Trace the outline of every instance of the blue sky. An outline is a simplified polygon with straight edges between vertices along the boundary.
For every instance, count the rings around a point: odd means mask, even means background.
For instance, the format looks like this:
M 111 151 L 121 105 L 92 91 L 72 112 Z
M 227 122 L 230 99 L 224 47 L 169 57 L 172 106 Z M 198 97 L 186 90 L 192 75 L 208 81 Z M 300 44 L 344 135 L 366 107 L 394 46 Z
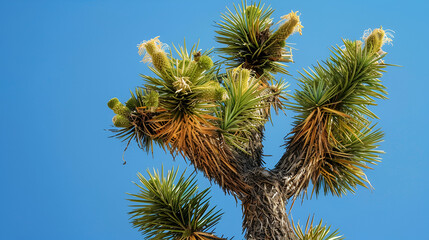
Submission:
M 0 239 L 144 239 L 129 223 L 126 192 L 138 191 L 132 182 L 137 180 L 136 173 L 154 168 L 180 166 L 182 170 L 188 165 L 181 159 L 174 160 L 159 149 L 155 149 L 153 158 L 132 145 L 125 154 L 127 164 L 122 166 L 122 155 L 125 144 L 108 137 L 113 114 L 106 104 L 111 97 L 117 97 L 124 102 L 129 98 L 129 89 L 144 84 L 138 74 L 150 74 L 137 53 L 137 43 L 158 36 L 162 42 L 181 44 L 185 36 L 188 44 L 200 40 L 200 48 L 204 49 L 219 46 L 214 40 L 215 23 L 226 6 L 232 7 L 232 1 L 95 1 L 70 0 L 62 1 L 0 1 L 0 69 L 1 112 L 0 175 Z M 429 168 L 428 155 L 429 80 L 426 72 L 429 53 L 427 43 L 428 4 L 423 1 L 264 1 L 275 9 L 275 21 L 292 10 L 300 10 L 303 27 L 303 36 L 295 35 L 288 40 L 295 43 L 294 62 L 288 69 L 293 76 L 281 76 L 291 84 L 290 91 L 296 87 L 297 71 L 329 57 L 329 46 L 341 43 L 341 38 L 359 39 L 365 29 L 382 27 L 396 31 L 393 45 L 383 48 L 389 53 L 384 60 L 404 67 L 390 67 L 382 79 L 389 90 L 389 100 L 381 101 L 374 110 L 380 118 L 379 125 L 387 133 L 381 148 L 386 151 L 382 162 L 367 174 L 375 190 L 359 188 L 356 193 L 340 198 L 322 196 L 294 206 L 292 214 L 294 220 L 304 222 L 310 214 L 337 228 L 348 239 L 424 239 L 429 221 L 427 168 Z M 212 203 L 222 208 L 225 213 L 216 230 L 220 234 L 241 239 L 241 210 L 231 196 L 225 196 L 216 185 L 212 187 Z M 290 130 L 292 113 L 274 118 L 274 126 L 267 125 L 265 154 L 274 155 L 265 159 L 271 167 L 282 154 L 282 139 Z M 211 184 L 199 174 L 200 187 L 207 187 Z

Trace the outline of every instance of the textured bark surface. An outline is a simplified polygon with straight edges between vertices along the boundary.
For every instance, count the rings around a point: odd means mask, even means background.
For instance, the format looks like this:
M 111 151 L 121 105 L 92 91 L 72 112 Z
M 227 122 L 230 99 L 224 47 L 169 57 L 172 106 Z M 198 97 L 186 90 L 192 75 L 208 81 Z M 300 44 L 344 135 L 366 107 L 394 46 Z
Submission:
M 242 202 L 243 220 L 242 226 L 245 233 L 245 238 L 249 240 L 281 240 L 297 240 L 286 211 L 286 206 L 290 191 L 289 187 L 285 186 L 289 179 L 278 172 L 267 170 L 262 167 L 263 163 L 263 143 L 262 145 L 264 127 L 262 126 L 254 130 L 248 144 L 245 149 L 248 154 L 238 151 L 234 158 L 240 167 L 239 170 L 242 179 L 250 188 L 245 194 L 237 196 Z
M 273 174 L 277 175 L 279 180 L 279 186 L 282 192 L 284 192 L 287 200 L 293 197 L 297 198 L 299 193 L 297 190 L 302 188 L 303 180 L 307 169 L 303 166 L 304 152 L 300 150 L 297 150 L 294 152 L 288 150 L 282 157 L 273 170 L 272 169 Z
M 240 199 L 242 201 L 243 219 L 243 229 L 245 232 L 245 238 L 249 240 L 295 240 L 296 238 L 289 220 L 286 210 L 286 206 L 287 199 L 279 187 L 279 181 L 277 181 L 277 177 L 266 170 L 260 168 L 247 175 L 246 182 L 251 185 L 252 189 L 246 196 Z

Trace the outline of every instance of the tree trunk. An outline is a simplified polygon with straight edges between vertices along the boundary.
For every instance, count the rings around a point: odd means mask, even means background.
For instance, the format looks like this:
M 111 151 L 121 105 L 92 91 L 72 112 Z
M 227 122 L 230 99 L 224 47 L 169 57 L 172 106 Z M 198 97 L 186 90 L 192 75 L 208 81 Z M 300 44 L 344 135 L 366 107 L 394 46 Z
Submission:
M 278 185 L 278 181 L 273 181 L 273 177 L 270 172 L 264 170 L 255 172 L 248 177 L 247 182 L 251 184 L 252 188 L 251 192 L 245 196 L 240 198 L 242 202 L 243 218 L 243 229 L 245 232 L 245 238 L 248 240 L 297 240 L 287 214 L 285 205 L 287 200 L 285 196 L 280 189 Z

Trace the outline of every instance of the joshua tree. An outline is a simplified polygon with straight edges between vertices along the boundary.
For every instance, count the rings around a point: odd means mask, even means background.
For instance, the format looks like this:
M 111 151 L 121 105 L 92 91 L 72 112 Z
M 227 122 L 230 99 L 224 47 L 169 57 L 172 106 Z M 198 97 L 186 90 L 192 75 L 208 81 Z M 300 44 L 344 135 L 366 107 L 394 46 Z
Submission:
M 212 51 L 198 51 L 195 45 L 189 52 L 185 46 L 174 47 L 176 54 L 157 38 L 142 42 L 138 47 L 153 74 L 141 76 L 146 83 L 131 93 L 131 97 L 124 106 L 116 97 L 110 100 L 108 105 L 117 115 L 112 119 L 116 129 L 116 136 L 129 142 L 135 140 L 140 148 L 150 152 L 154 145 L 159 145 L 174 156 L 179 154 L 189 161 L 210 180 L 218 184 L 226 193 L 234 196 L 241 204 L 243 212 L 243 227 L 246 239 L 340 239 L 336 232 L 328 234 L 330 229 L 321 225 L 306 227 L 306 231 L 292 225 L 287 214 L 286 205 L 306 195 L 332 194 L 338 197 L 359 187 L 370 185 L 363 171 L 379 161 L 378 143 L 382 140 L 383 134 L 372 121 L 377 116 L 367 108 L 376 104 L 375 99 L 385 99 L 385 87 L 379 79 L 387 65 L 381 60 L 386 54 L 380 48 L 391 41 L 391 34 L 381 28 L 366 31 L 362 41 L 343 40 L 342 46 L 332 47 L 332 55 L 329 59 L 302 73 L 299 79 L 299 89 L 289 96 L 285 91 L 287 84 L 276 77 L 276 73 L 287 74 L 284 64 L 293 62 L 291 48 L 285 43 L 289 36 L 302 30 L 299 13 L 293 11 L 283 17 L 277 25 L 273 23 L 271 8 L 258 4 L 243 3 L 232 11 L 227 10 L 218 24 L 216 40 L 223 46 L 215 50 L 224 60 L 214 63 L 211 57 Z M 198 193 L 194 179 L 182 175 L 175 184 L 176 171 L 171 171 L 166 175 L 155 172 L 147 179 L 139 175 L 142 184 L 141 191 L 132 201 L 138 203 L 132 212 L 133 222 L 149 239 L 218 239 L 209 230 L 220 218 L 220 213 L 208 207 L 208 189 Z M 278 114 L 279 110 L 293 110 L 296 114 L 292 130 L 285 138 L 286 151 L 272 170 L 264 167 L 262 143 L 265 123 L 270 120 L 273 109 Z

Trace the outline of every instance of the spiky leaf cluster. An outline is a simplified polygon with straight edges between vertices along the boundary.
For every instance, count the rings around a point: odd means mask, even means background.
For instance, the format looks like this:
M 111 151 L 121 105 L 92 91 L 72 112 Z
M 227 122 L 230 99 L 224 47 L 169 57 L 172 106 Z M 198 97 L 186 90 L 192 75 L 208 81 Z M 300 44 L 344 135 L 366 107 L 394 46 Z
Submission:
M 345 239 L 344 237 L 340 236 L 338 230 L 333 231 L 335 232 L 330 232 L 330 230 L 331 226 L 322 225 L 322 220 L 320 221 L 318 225 L 314 226 L 313 223 L 313 218 L 309 224 L 309 218 L 304 229 L 298 224 L 293 226 L 295 234 L 299 240 L 341 240 Z
M 239 68 L 228 72 L 224 82 L 228 97 L 225 101 L 221 103 L 216 115 L 220 120 L 219 127 L 222 131 L 227 143 L 240 150 L 244 151 L 243 147 L 251 136 L 253 131 L 259 131 L 258 128 L 263 125 L 267 120 L 263 110 L 270 106 L 267 100 L 272 94 L 265 93 L 265 88 L 261 88 L 260 81 L 251 75 L 251 71 Z
M 365 44 L 359 41 L 344 41 L 344 47 L 332 48 L 332 55 L 328 60 L 301 74 L 299 89 L 293 96 L 294 102 L 285 105 L 287 84 L 281 80 L 277 82 L 271 74 L 287 73 L 284 62 L 292 62 L 291 49 L 285 44 L 288 37 L 302 28 L 298 12 L 292 12 L 284 16 L 277 27 L 273 28 L 272 9 L 260 4 L 247 5 L 245 1 L 222 15 L 222 20 L 218 25 L 216 41 L 224 45 L 217 50 L 222 54 L 228 68 L 226 73 L 220 73 L 221 65 L 214 66 L 209 51 L 199 53 L 197 45 L 189 51 L 184 47 L 175 48 L 178 58 L 166 52 L 166 44 L 161 43 L 157 37 L 139 44 L 139 55 L 144 55 L 143 62 L 151 62 L 151 75 L 141 75 L 145 82 L 144 87 L 138 89 L 124 105 L 114 98 L 107 104 L 117 115 L 112 119 L 117 128 L 115 136 L 130 141 L 135 139 L 140 147 L 149 152 L 155 142 L 175 156 L 179 153 L 206 176 L 220 185 L 222 189 L 242 199 L 249 196 L 256 197 L 254 189 L 261 186 L 249 180 L 254 176 L 264 175 L 264 187 L 272 185 L 281 192 L 282 198 L 296 197 L 301 193 L 305 196 L 309 185 L 313 184 L 315 194 L 330 193 L 339 196 L 349 191 L 354 192 L 357 187 L 369 184 L 364 171 L 377 162 L 381 152 L 376 149 L 384 134 L 371 122 L 377 117 L 369 108 L 375 104 L 375 99 L 386 99 L 386 89 L 379 79 L 384 71 L 382 44 L 392 41 L 381 28 L 366 32 L 364 36 Z M 147 179 L 140 175 L 141 191 L 132 201 L 140 203 L 132 213 L 133 222 L 149 239 L 217 239 L 208 230 L 219 220 L 219 213 L 208 209 L 207 189 L 198 194 L 194 179 L 185 179 L 183 175 L 174 183 L 177 172 L 173 170 L 165 177 L 156 172 Z M 271 107 L 277 112 L 287 106 L 297 113 L 292 131 L 287 139 L 286 152 L 274 170 L 265 170 L 262 165 L 262 144 L 264 124 L 271 118 Z M 326 240 L 343 239 L 320 222 L 316 227 L 308 223 L 304 232 L 299 225 L 294 228 L 298 239 L 317 239 Z
M 152 118 L 146 121 L 152 132 L 144 132 L 152 138 L 160 141 L 174 154 L 178 153 L 192 162 L 195 167 L 203 172 L 211 180 L 215 179 L 226 192 L 231 189 L 244 191 L 248 186 L 241 181 L 234 180 L 238 175 L 236 163 L 230 161 L 231 149 L 222 140 L 222 133 L 219 128 L 219 120 L 215 115 L 216 110 L 222 102 L 228 98 L 228 94 L 225 88 L 221 86 L 216 75 L 213 62 L 209 56 L 210 51 L 202 52 L 193 51 L 199 46 L 194 46 L 189 53 L 185 46 L 176 48 L 178 58 L 173 57 L 172 53 L 165 55 L 169 62 L 150 67 L 155 76 L 142 75 L 146 82 L 145 87 L 148 91 L 157 92 L 159 105 L 154 111 L 150 111 L 146 108 L 138 108 L 138 113 L 142 116 L 146 116 L 151 112 Z M 160 46 L 160 41 L 156 38 L 145 43 L 144 47 Z M 146 50 L 153 58 L 164 52 L 159 47 L 157 51 Z
M 157 145 L 163 148 L 169 146 L 164 144 L 160 139 L 153 138 L 154 130 L 152 124 L 147 121 L 151 119 L 156 115 L 153 111 L 153 107 L 151 107 L 154 101 L 154 95 L 156 99 L 157 93 L 140 87 L 136 87 L 135 92 L 130 91 L 131 96 L 124 106 L 121 104 L 124 108 L 127 108 L 126 112 L 128 113 L 126 116 L 116 115 L 113 120 L 117 129 L 110 129 L 115 134 L 111 137 L 115 137 L 127 142 L 129 145 L 134 140 L 140 148 L 148 152 L 153 152 L 153 146 Z M 129 124 L 118 125 L 116 118 L 120 116 Z M 117 101 L 120 102 L 114 97 L 107 105 L 111 105 Z M 139 109 L 149 109 L 143 115 L 139 110 Z
M 203 56 L 199 56 L 197 62 L 192 55 L 197 53 L 193 50 L 199 46 L 194 46 L 189 53 L 185 47 L 179 47 L 176 51 L 179 56 L 177 59 L 172 56 L 171 52 L 168 56 L 169 68 L 150 68 L 156 77 L 145 75 L 141 75 L 146 81 L 145 88 L 155 91 L 159 94 L 159 107 L 176 119 L 180 119 L 183 115 L 192 115 L 201 116 L 205 114 L 210 114 L 209 109 L 214 107 L 213 103 L 216 99 L 206 91 L 209 85 L 214 90 L 217 86 L 219 92 L 222 91 L 216 81 L 214 81 L 213 67 L 213 63 L 209 56 L 209 52 L 203 53 Z
M 142 232 L 146 239 L 197 240 L 207 240 L 222 239 L 213 235 L 212 230 L 213 226 L 218 223 L 221 217 L 222 213 L 214 207 L 210 208 L 209 203 L 210 197 L 208 197 L 209 189 L 198 191 L 194 174 L 186 177 L 184 171 L 179 177 L 178 170 L 172 169 L 165 174 L 163 170 L 153 172 L 147 171 L 150 178 L 145 178 L 142 174 L 138 174 L 140 184 L 136 184 L 140 190 L 138 194 L 129 194 L 135 198 L 129 199 L 133 204 L 131 213 L 132 224 Z
M 244 68 L 251 69 L 259 75 L 267 75 L 271 73 L 287 73 L 284 62 L 292 62 L 292 54 L 290 48 L 286 46 L 285 41 L 295 30 L 301 26 L 299 20 L 296 16 L 293 20 L 289 19 L 284 23 L 274 32 L 272 28 L 273 24 L 271 17 L 274 11 L 269 7 L 259 4 L 248 5 L 244 0 L 241 5 L 234 6 L 234 10 L 228 10 L 225 14 L 221 14 L 222 20 L 218 25 L 216 40 L 225 46 L 217 49 L 225 59 L 228 66 L 235 67 L 241 66 Z
M 314 183 L 314 189 L 317 195 L 322 189 L 325 194 L 329 192 L 339 196 L 349 191 L 353 192 L 358 185 L 365 186 L 368 181 L 363 170 L 369 168 L 366 164 L 374 164 L 379 160 L 378 155 L 383 152 L 376 149 L 383 136 L 382 132 L 374 127 L 370 119 L 377 117 L 368 107 L 374 105 L 376 99 L 385 99 L 386 89 L 379 79 L 386 65 L 379 62 L 383 56 L 364 50 L 361 41 L 354 42 L 346 40 L 343 48 L 337 47 L 332 50 L 332 55 L 329 60 L 316 66 L 313 70 L 305 71 L 300 80 L 301 89 L 296 92 L 293 97 L 296 102 L 290 107 L 297 112 L 295 126 L 292 137 L 290 137 L 287 144 L 290 151 L 303 151 L 303 166 L 306 166 L 305 176 L 298 190 L 306 189 L 310 180 Z
M 223 99 L 226 95 L 225 91 L 214 78 L 213 71 L 213 63 L 211 59 L 208 55 L 209 51 L 199 54 L 197 61 L 193 58 L 193 54 L 188 53 L 185 47 L 180 47 L 178 51 L 179 59 L 173 58 L 171 52 L 168 56 L 163 50 L 157 48 L 157 44 L 161 44 L 157 38 L 147 42 L 146 47 L 150 57 L 145 57 L 146 61 L 153 61 L 154 67 L 149 67 L 156 76 L 156 77 L 141 75 L 146 81 L 145 88 L 137 88 L 135 94 L 131 92 L 131 97 L 123 107 L 130 113 L 127 117 L 131 123 L 117 130 L 115 137 L 130 141 L 134 139 L 138 142 L 139 146 L 148 151 L 152 149 L 154 141 L 169 149 L 176 150 L 170 143 L 173 137 L 177 135 L 177 131 L 182 130 L 180 124 L 173 129 L 169 126 L 186 118 L 192 123 L 204 123 L 200 126 L 205 132 L 209 132 L 214 129 L 209 122 L 213 120 L 213 114 L 214 102 Z M 191 50 L 191 53 L 197 54 L 195 51 Z

